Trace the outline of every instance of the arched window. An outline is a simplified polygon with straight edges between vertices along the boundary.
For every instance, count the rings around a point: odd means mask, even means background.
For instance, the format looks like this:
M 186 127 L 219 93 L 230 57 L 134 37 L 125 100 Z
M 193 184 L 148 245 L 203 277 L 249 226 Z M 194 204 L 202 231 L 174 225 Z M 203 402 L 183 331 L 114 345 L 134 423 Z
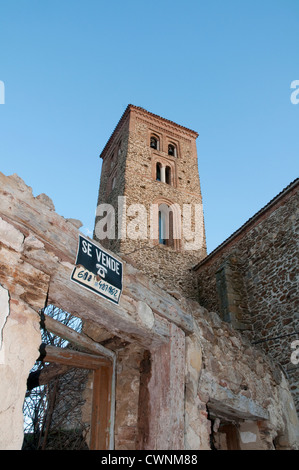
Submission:
M 156 165 L 156 181 L 161 181 L 161 163 L 158 162 Z
M 172 247 L 174 246 L 174 215 L 172 209 L 166 204 L 164 203 L 159 206 L 158 218 L 159 217 L 158 221 L 159 239 L 159 244 Z
M 159 244 L 167 245 L 166 244 L 166 237 L 165 233 L 166 229 L 165 224 L 165 214 L 159 208 Z
M 151 136 L 150 141 L 150 147 L 154 149 L 159 150 L 159 139 L 155 136 Z
M 171 183 L 171 168 L 168 166 L 166 166 L 165 177 L 165 182 L 170 185 Z
M 175 157 L 177 156 L 177 150 L 175 145 L 173 144 L 169 144 L 168 147 L 168 155 Z
M 113 190 L 115 186 L 116 182 L 116 177 L 114 176 L 112 180 L 111 189 Z

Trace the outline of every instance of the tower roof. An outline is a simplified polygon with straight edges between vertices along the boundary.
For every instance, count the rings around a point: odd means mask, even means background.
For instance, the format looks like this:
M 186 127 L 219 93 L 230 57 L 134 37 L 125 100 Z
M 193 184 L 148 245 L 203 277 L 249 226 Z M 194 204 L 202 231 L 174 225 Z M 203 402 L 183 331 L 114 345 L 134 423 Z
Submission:
M 176 123 L 175 122 L 162 117 L 156 114 L 152 113 L 141 107 L 133 105 L 134 104 L 129 104 L 126 108 L 105 146 L 100 155 L 102 157 L 105 152 L 109 149 L 111 142 L 112 138 L 116 131 L 126 119 L 132 109 L 133 110 L 139 112 L 151 118 L 157 119 L 167 124 L 175 127 L 179 130 L 183 131 L 189 134 L 196 139 L 199 134 L 195 131 Z

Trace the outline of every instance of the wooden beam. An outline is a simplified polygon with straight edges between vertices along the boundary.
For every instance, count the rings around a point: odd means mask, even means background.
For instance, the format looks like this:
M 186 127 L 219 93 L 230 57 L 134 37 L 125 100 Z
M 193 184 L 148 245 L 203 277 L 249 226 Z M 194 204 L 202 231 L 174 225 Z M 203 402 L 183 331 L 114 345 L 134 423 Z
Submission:
M 48 345 L 46 345 L 45 350 L 45 354 L 43 358 L 43 362 L 54 362 L 59 364 L 63 364 L 69 366 L 95 370 L 103 366 L 111 366 L 110 360 L 106 358 L 80 352 L 65 348 L 60 348 Z
M 20 253 L 21 259 L 50 277 L 48 293 L 48 299 L 55 305 L 80 317 L 99 323 L 114 335 L 119 336 L 129 341 L 137 341 L 148 349 L 154 349 L 161 346 L 169 341 L 168 327 L 165 323 L 174 323 L 188 334 L 193 332 L 193 321 L 191 307 L 187 305 L 183 301 L 179 302 L 154 283 L 149 281 L 146 275 L 134 268 L 124 260 L 123 283 L 123 292 L 118 306 L 72 282 L 70 277 L 76 258 L 79 231 L 73 225 L 57 214 L 41 201 L 34 197 L 31 190 L 24 191 L 24 187 L 17 178 L 7 177 L 0 173 L 1 216 L 26 235 L 34 236 L 36 243 L 34 249 L 28 244 L 24 243 L 24 250 Z M 138 314 L 138 305 L 140 301 L 145 302 L 154 314 L 154 324 L 150 327 L 142 322 Z M 37 309 L 43 308 L 42 303 L 39 298 Z
M 68 265 L 63 265 L 60 263 L 51 278 L 48 295 L 48 302 L 79 317 L 84 320 L 92 321 L 108 330 L 112 334 L 120 337 L 129 342 L 136 341 L 147 349 L 154 349 L 169 341 L 169 333 L 167 321 L 156 314 L 152 327 L 145 326 L 138 316 L 138 301 L 128 296 L 122 294 L 120 304 L 116 305 L 79 285 L 70 280 L 71 271 Z
M 51 362 L 64 365 L 62 366 L 90 369 L 94 371 L 93 396 L 90 448 L 92 450 L 104 450 L 113 449 L 114 443 L 114 423 L 115 401 L 115 369 L 116 359 L 115 355 L 112 361 L 108 358 L 93 355 L 72 350 L 65 348 L 60 348 L 49 345 L 42 344 L 40 349 L 41 353 L 40 358 L 45 362 Z
M 72 344 L 78 347 L 97 355 L 97 354 L 103 356 L 110 357 L 112 361 L 116 353 L 104 347 L 100 344 L 95 342 L 82 333 L 77 332 L 71 328 L 56 320 L 48 315 L 44 315 L 43 319 L 45 324 L 46 329 L 56 335 L 68 341 Z
M 69 366 L 60 364 L 58 365 L 53 363 L 48 366 L 42 368 L 42 369 L 31 372 L 28 377 L 27 382 L 27 390 L 31 390 L 42 385 L 48 384 L 51 380 L 57 377 L 66 373 L 70 368 Z

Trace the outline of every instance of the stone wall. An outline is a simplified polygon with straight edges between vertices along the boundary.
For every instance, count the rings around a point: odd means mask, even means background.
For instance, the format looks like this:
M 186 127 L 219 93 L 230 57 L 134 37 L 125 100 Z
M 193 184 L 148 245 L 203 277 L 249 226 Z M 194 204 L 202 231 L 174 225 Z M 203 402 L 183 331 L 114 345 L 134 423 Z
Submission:
M 221 317 L 243 332 L 253 342 L 258 342 L 259 346 L 282 366 L 287 376 L 299 411 L 299 391 L 298 374 L 290 360 L 292 351 L 291 342 L 298 339 L 299 323 L 297 310 L 298 300 L 298 226 L 299 220 L 298 197 L 298 179 L 280 194 L 238 231 L 195 268 L 198 284 L 199 302 L 208 309 L 219 312 Z
M 246 339 L 229 324 L 220 320 L 219 315 L 194 304 L 195 331 L 187 340 L 187 347 L 188 363 L 186 382 L 186 441 L 188 448 L 202 448 L 209 449 L 211 444 L 211 435 L 217 437 L 217 426 L 215 433 L 215 423 L 234 423 L 240 433 L 245 422 L 254 422 L 256 427 L 256 440 L 251 448 L 274 449 L 274 439 L 278 447 L 280 438 L 283 448 L 283 442 L 291 440 L 296 447 L 298 440 L 296 428 L 297 420 L 293 400 L 287 397 L 288 385 L 279 367 L 268 358 L 263 351 L 252 347 L 250 341 Z M 239 449 L 249 448 L 240 442 Z M 260 447 L 256 447 L 258 440 Z
M 123 290 L 118 307 L 72 282 L 70 277 L 75 262 L 79 236 L 78 221 L 66 219 L 56 213 L 52 204 L 46 196 L 34 197 L 31 189 L 16 175 L 8 177 L 0 173 L 0 293 L 1 319 L 0 449 L 21 449 L 23 435 L 22 408 L 29 371 L 38 355 L 41 338 L 38 312 L 48 302 L 82 319 L 85 332 L 98 346 L 108 348 L 116 359 L 116 372 L 114 446 L 120 450 L 145 449 L 152 450 L 183 449 L 202 450 L 211 448 L 211 439 L 224 448 L 222 424 L 234 422 L 239 430 L 240 440 L 239 448 L 245 445 L 267 449 L 276 447 L 290 449 L 298 448 L 298 420 L 293 408 L 293 401 L 282 373 L 272 361 L 254 347 L 215 313 L 209 312 L 194 301 L 183 297 L 177 298 L 159 287 L 143 273 L 123 259 Z M 85 410 L 85 420 L 90 411 Z

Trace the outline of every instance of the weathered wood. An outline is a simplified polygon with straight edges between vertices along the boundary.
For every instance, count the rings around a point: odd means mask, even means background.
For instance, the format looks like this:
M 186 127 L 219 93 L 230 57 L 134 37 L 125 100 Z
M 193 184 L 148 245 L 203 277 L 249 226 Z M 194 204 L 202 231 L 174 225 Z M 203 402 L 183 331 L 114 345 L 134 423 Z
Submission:
M 116 305 L 71 281 L 70 277 L 72 270 L 68 265 L 59 264 L 55 272 L 51 278 L 48 295 L 48 302 L 83 319 L 94 321 L 99 325 L 101 325 L 114 335 L 130 342 L 136 341 L 151 349 L 157 347 L 167 342 L 169 337 L 168 325 L 165 326 L 165 320 L 155 316 L 154 323 L 151 327 L 146 326 L 140 319 L 138 315 L 138 301 L 122 294 L 120 305 Z
M 32 192 L 20 179 L 7 177 L 0 172 L 0 198 L 1 202 L 0 215 L 15 227 L 26 235 L 30 234 L 36 238 L 37 242 L 35 247 L 27 246 L 25 240 L 22 258 L 41 271 L 51 276 L 51 285 L 55 280 L 55 273 L 62 261 L 66 266 L 69 262 L 69 277 L 75 262 L 78 244 L 79 230 L 72 224 L 52 210 L 41 200 L 33 197 Z M 193 322 L 192 315 L 173 297 L 153 283 L 149 281 L 147 277 L 128 263 L 124 261 L 124 287 L 119 306 L 112 304 L 108 305 L 109 301 L 103 299 L 102 304 L 106 313 L 109 309 L 111 315 L 115 316 L 115 324 L 119 315 L 121 323 L 127 316 L 130 321 L 130 303 L 141 300 L 149 305 L 156 315 L 160 315 L 168 321 L 174 323 L 188 334 L 193 332 Z M 165 342 L 162 337 L 156 334 L 157 343 Z M 150 332 L 144 329 L 145 338 Z M 77 285 L 77 291 L 83 292 L 84 288 L 79 289 Z M 161 331 L 162 325 L 158 325 L 157 330 Z M 136 317 L 136 310 L 131 317 Z M 129 308 L 129 316 L 125 314 Z M 93 240 L 100 248 L 102 246 Z M 155 323 L 159 322 L 158 316 Z M 92 297 L 91 292 L 87 296 Z M 38 247 L 39 242 L 42 246 Z
M 34 371 L 30 373 L 27 382 L 27 390 L 31 390 L 42 385 L 48 384 L 51 380 L 57 377 L 66 373 L 70 368 L 69 366 L 63 365 L 51 364 L 39 370 Z
M 109 367 L 102 367 L 94 371 L 93 394 L 93 407 L 91 425 L 91 433 L 90 450 L 108 450 L 110 442 L 110 425 L 112 389 L 112 378 L 113 370 L 111 366 Z
M 139 402 L 140 411 L 139 414 L 143 418 L 139 422 L 139 427 L 138 448 L 142 450 L 154 450 L 158 449 L 169 450 L 180 450 L 184 449 L 184 412 L 185 376 L 185 333 L 175 325 L 171 325 L 171 338 L 168 344 L 163 346 L 158 350 L 152 352 L 150 359 L 150 364 L 144 369 L 147 376 L 144 381 L 141 379 L 141 384 L 140 397 L 144 399 Z
M 45 355 L 43 358 L 44 362 L 54 362 L 59 364 L 63 364 L 69 366 L 95 370 L 103 366 L 110 366 L 111 362 L 105 358 L 101 358 L 97 356 L 84 353 L 65 348 L 60 348 L 48 345 L 45 348 Z
M 44 315 L 44 321 L 46 329 L 56 335 L 68 341 L 72 344 L 86 351 L 103 356 L 110 357 L 112 361 L 114 357 L 115 353 L 104 347 L 100 344 L 95 342 L 82 333 L 79 333 L 66 325 L 56 320 L 48 315 Z
M 50 277 L 43 272 L 43 271 L 36 268 L 30 263 L 23 260 L 20 253 L 15 253 L 6 246 L 1 246 L 0 265 L 0 284 L 8 289 L 11 295 L 20 296 L 22 300 L 36 310 L 38 310 L 44 307 L 46 300 Z
M 45 244 L 47 250 L 58 256 L 61 260 L 72 261 L 76 255 L 77 245 L 77 236 L 78 231 L 75 226 L 59 215 L 41 200 L 33 196 L 32 189 L 25 184 L 20 177 L 6 176 L 0 172 L 0 193 L 1 207 L 0 212 L 9 219 L 12 219 L 17 228 L 27 235 L 29 231 Z

